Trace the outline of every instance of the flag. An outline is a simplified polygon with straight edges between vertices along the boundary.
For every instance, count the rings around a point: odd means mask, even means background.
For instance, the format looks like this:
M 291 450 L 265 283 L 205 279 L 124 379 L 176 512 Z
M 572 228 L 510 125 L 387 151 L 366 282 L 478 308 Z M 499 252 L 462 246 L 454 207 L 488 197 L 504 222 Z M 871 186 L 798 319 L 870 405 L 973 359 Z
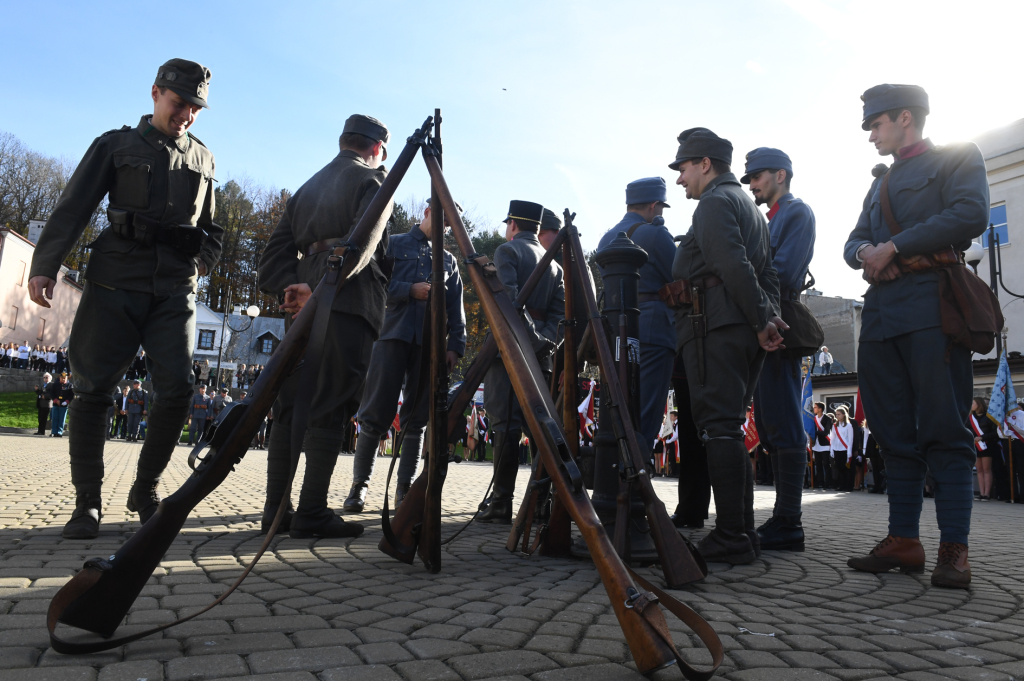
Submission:
M 757 447 L 760 442 L 758 433 L 756 427 L 753 406 L 749 416 L 743 425 L 742 430 L 744 434 L 744 443 L 749 453 Z
M 806 363 L 803 367 L 803 375 L 801 397 L 804 430 L 809 437 L 813 437 L 816 430 L 813 406 L 813 393 L 812 388 L 810 366 Z
M 855 399 L 854 415 L 853 416 L 854 421 L 859 424 L 863 424 L 866 418 L 861 398 L 859 387 Z
M 1010 371 L 1005 351 L 1001 357 L 996 379 L 992 390 L 987 414 L 988 418 L 1004 429 L 1009 436 L 1020 440 L 1024 439 L 1024 414 L 1018 405 Z
M 394 419 L 391 427 L 397 432 L 401 430 L 400 417 L 400 412 L 403 402 L 403 393 L 404 392 L 400 391 L 398 405 Z
M 593 403 L 594 383 L 592 382 L 587 396 L 579 406 L 578 411 L 580 415 L 580 431 L 581 437 L 592 437 L 592 427 L 594 423 L 594 410 Z

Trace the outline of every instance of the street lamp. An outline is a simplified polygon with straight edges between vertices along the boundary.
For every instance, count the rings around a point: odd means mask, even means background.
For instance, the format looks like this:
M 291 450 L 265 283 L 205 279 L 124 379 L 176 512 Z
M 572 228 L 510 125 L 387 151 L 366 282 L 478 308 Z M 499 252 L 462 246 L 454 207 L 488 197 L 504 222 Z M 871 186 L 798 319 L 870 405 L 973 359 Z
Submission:
M 248 323 L 241 328 L 236 329 L 227 323 L 228 316 L 231 310 L 231 289 L 228 287 L 227 299 L 227 303 L 224 309 L 222 317 L 222 328 L 218 356 L 216 379 L 216 390 L 219 390 L 221 386 L 221 367 L 225 335 L 225 328 L 229 329 L 236 333 L 241 333 L 247 331 L 252 325 L 253 319 L 259 316 L 261 310 L 255 305 L 250 305 L 245 311 Z

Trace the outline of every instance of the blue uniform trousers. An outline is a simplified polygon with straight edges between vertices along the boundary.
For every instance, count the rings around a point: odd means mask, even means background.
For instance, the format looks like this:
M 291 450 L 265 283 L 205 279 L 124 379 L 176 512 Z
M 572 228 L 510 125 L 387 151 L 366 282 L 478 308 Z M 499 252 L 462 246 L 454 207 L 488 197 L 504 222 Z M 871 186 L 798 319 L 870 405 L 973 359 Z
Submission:
M 61 435 L 63 434 L 68 407 L 66 406 L 58 406 L 54 405 L 52 408 L 51 417 L 51 434 L 56 435 Z
M 666 402 L 671 380 L 676 353 L 674 349 L 650 344 L 641 344 L 640 355 L 640 396 L 641 400 L 640 429 L 643 440 L 642 445 L 648 452 L 652 450 L 656 439 L 661 429 L 662 421 L 665 415 Z
M 804 431 L 800 404 L 801 392 L 801 368 L 799 359 L 782 357 L 781 352 L 767 353 L 754 394 L 754 413 L 758 435 L 761 443 L 769 454 L 773 470 L 776 493 L 776 501 L 773 514 L 791 517 L 799 515 L 802 511 L 802 492 L 804 473 L 806 469 L 806 453 L 807 437 Z
M 972 469 L 976 459 L 972 433 L 966 425 L 973 395 L 973 381 L 970 350 L 958 345 L 948 347 L 948 339 L 939 327 L 904 334 L 882 341 L 861 341 L 858 353 L 859 383 L 870 428 L 878 444 L 886 467 L 889 507 L 889 534 L 899 537 L 918 538 L 925 477 L 929 470 L 936 480 L 935 507 L 942 542 L 967 543 L 973 499 Z

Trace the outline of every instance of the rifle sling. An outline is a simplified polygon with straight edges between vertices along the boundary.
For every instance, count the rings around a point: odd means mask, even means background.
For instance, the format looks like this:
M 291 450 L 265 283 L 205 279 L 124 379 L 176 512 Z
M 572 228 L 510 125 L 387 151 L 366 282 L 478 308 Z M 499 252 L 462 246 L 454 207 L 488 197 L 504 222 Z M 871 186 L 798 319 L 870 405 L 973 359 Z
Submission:
M 263 543 L 243 572 L 229 588 L 212 602 L 197 612 L 168 623 L 126 636 L 104 640 L 82 643 L 65 640 L 56 635 L 55 630 L 60 617 L 68 606 L 99 581 L 104 571 L 87 564 L 51 602 L 47 616 L 47 624 L 51 647 L 60 654 L 88 654 L 112 649 L 179 625 L 207 612 L 223 602 L 239 587 L 269 547 L 289 505 L 286 501 L 290 496 L 314 391 L 300 391 L 293 409 L 291 470 L 277 513 Z M 316 302 L 316 309 L 309 342 L 301 366 L 302 371 L 301 382 L 306 385 L 316 385 L 324 349 L 328 324 L 334 299 L 339 287 L 339 275 L 345 261 L 343 255 L 337 268 L 329 270 L 318 295 L 306 303 Z

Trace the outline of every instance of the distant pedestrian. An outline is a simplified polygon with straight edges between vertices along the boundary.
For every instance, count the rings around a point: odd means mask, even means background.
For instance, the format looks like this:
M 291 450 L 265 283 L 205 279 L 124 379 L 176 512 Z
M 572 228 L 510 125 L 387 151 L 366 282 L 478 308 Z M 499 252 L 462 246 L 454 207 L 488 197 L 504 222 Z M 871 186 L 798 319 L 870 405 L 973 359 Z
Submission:
M 68 375 L 62 372 L 59 383 L 51 383 L 49 396 L 52 400 L 51 423 L 51 437 L 63 437 L 64 427 L 69 405 L 74 398 L 74 392 L 73 388 L 68 381 Z
M 48 373 L 44 373 L 43 378 L 43 384 L 35 386 L 36 398 L 36 403 L 38 415 L 38 426 L 37 435 L 45 435 L 46 424 L 50 414 L 52 399 L 50 395 L 50 386 L 52 383 L 52 376 Z
M 833 358 L 826 346 L 822 346 L 818 361 L 823 374 L 830 374 L 833 362 Z

